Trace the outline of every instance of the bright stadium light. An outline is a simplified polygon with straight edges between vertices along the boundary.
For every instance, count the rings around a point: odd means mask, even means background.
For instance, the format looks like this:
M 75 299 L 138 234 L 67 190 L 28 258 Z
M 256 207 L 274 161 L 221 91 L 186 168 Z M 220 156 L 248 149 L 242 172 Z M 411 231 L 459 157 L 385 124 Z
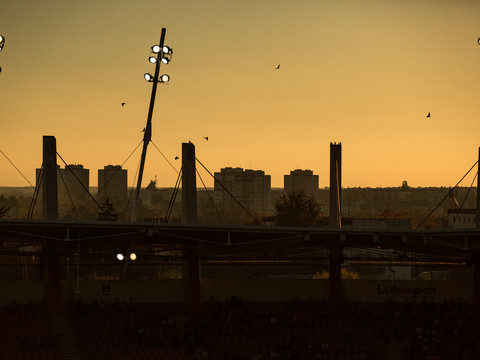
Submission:
M 117 260 L 122 261 L 124 260 L 124 255 L 120 253 L 119 252 L 116 256 Z
M 136 259 L 137 258 L 135 253 L 132 253 L 129 255 L 130 259 L 130 260 L 135 261 Z
M 165 54 L 173 54 L 173 52 L 171 48 L 167 46 L 163 46 L 162 52 Z
M 5 37 L 2 35 L 0 35 L 0 50 L 1 52 L 3 48 L 5 43 Z
M 160 53 L 161 48 L 160 47 L 159 45 L 154 45 L 151 47 L 151 51 L 156 54 Z
M 152 82 L 153 80 L 153 76 L 151 74 L 147 73 L 145 73 L 144 76 L 145 80 L 149 82 Z
M 170 79 L 170 76 L 166 74 L 163 74 L 160 78 L 160 82 L 164 83 L 168 83 Z
M 157 62 L 157 58 L 155 56 L 151 56 L 150 55 L 149 60 L 151 63 L 156 63 Z

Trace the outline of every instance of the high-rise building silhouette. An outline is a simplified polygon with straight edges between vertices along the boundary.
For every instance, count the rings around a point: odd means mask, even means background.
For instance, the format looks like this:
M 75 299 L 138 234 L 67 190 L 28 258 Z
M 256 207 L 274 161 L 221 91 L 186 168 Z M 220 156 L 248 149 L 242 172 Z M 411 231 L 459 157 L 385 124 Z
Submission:
M 111 203 L 116 204 L 119 202 L 124 202 L 127 198 L 127 170 L 122 168 L 120 165 L 108 165 L 103 168 L 98 170 L 98 191 L 97 200 L 101 202 L 105 201 L 108 198 Z
M 89 200 L 89 169 L 84 168 L 84 166 L 80 164 L 69 164 L 63 169 L 57 165 L 57 176 L 58 198 L 59 206 L 65 210 L 65 204 L 77 207 Z M 36 178 L 37 184 L 42 181 L 41 169 L 36 169 Z
M 236 199 L 252 214 L 256 216 L 269 215 L 272 213 L 271 192 L 271 179 L 270 175 L 265 175 L 264 171 L 258 170 L 243 170 L 243 168 L 235 168 L 227 167 L 222 169 L 214 174 L 216 180 L 214 186 L 214 201 L 217 208 L 222 212 L 229 211 L 235 212 L 242 211 L 232 196 Z
M 295 169 L 297 170 L 290 171 L 290 175 L 284 175 L 284 192 L 287 193 L 294 192 L 298 192 L 302 191 L 308 194 L 317 195 L 319 188 L 319 176 L 313 174 L 313 171 L 309 170 L 305 170 Z

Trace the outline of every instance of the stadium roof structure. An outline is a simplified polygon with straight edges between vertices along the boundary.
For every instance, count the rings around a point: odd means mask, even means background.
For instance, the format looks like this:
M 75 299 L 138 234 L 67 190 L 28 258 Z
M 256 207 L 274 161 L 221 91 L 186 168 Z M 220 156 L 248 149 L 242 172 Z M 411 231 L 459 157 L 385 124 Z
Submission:
M 182 224 L 178 223 L 143 223 L 55 221 L 1 219 L 0 224 L 0 255 L 19 255 L 31 252 L 36 253 L 43 252 L 46 244 L 56 244 L 56 250 L 61 255 L 67 255 L 79 251 L 93 256 L 128 247 L 136 249 L 137 255 L 173 260 L 182 260 L 189 249 L 195 249 L 200 260 L 213 261 L 316 261 L 328 258 L 328 248 L 353 249 L 355 255 L 348 260 L 367 261 L 371 260 L 408 265 L 426 261 L 466 265 L 470 260 L 480 258 L 480 229 L 393 230 L 387 229 L 342 229 L 303 227 L 247 226 L 221 226 Z

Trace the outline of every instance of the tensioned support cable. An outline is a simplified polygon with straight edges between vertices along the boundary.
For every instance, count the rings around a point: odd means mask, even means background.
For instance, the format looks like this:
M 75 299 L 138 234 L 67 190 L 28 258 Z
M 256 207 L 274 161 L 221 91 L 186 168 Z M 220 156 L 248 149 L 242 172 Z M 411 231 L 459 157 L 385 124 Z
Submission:
M 214 180 L 214 182 L 217 182 L 238 205 L 255 221 L 257 221 L 257 220 L 239 200 L 235 198 L 233 194 L 217 179 L 215 177 L 202 163 L 199 159 L 195 157 L 195 159 L 208 173 Z
M 478 159 L 472 166 L 465 174 L 457 183 L 454 187 L 450 189 L 450 190 L 445 196 L 428 214 L 417 227 L 417 231 L 425 222 L 436 210 L 450 195 L 455 189 L 478 163 Z
M 215 205 L 214 200 L 210 194 L 198 170 L 199 169 L 195 169 L 204 188 L 213 206 L 213 208 L 217 217 L 220 221 L 222 224 L 223 222 L 223 220 L 216 206 Z M 206 202 L 204 202 L 207 206 L 210 210 L 210 208 Z M 203 201 L 203 200 L 201 197 L 200 199 Z
M 78 219 L 79 219 L 79 214 L 76 208 L 72 197 L 66 183 L 64 178 L 59 168 L 57 168 L 58 174 L 59 174 L 63 184 L 66 190 L 66 191 L 71 203 L 74 210 Z
M 172 195 L 169 203 L 168 206 L 165 217 L 165 222 L 168 222 L 169 219 L 173 210 L 173 208 L 178 191 L 180 187 L 180 185 L 182 181 L 182 172 L 183 168 L 181 168 L 178 174 L 178 175 Z
M 8 157 L 0 148 L 0 151 L 2 154 L 10 163 L 17 171 L 26 181 L 34 190 L 34 194 L 33 196 L 35 199 L 36 202 L 36 198 L 39 194 L 40 183 L 39 185 L 38 183 L 38 189 L 34 186 L 31 183 L 25 176 L 18 168 Z M 31 218 L 31 217 L 33 214 L 33 208 L 31 210 L 31 213 L 29 209 L 29 215 L 28 213 L 27 218 Z M 51 209 L 52 208 L 52 204 L 51 206 L 49 202 L 48 205 Z M 37 193 L 37 195 L 35 195 L 35 190 Z M 34 207 L 35 204 L 33 204 L 33 207 Z M 42 163 L 42 167 L 43 169 L 43 165 Z M 41 193 L 40 196 L 41 197 L 42 197 Z
M 463 207 L 472 188 L 478 175 L 478 170 L 476 174 L 477 175 L 475 175 L 467 192 L 459 208 L 459 210 L 463 209 Z M 450 227 L 451 229 L 455 224 L 456 223 L 458 216 L 459 218 L 460 213 L 457 213 L 457 214 L 454 218 L 452 223 Z
M 142 144 L 143 140 L 139 142 L 139 143 L 120 166 L 120 168 L 116 170 L 112 176 L 104 183 L 102 187 L 99 187 L 97 193 L 94 197 L 95 198 L 100 192 L 100 191 L 104 189 L 105 185 L 109 183 L 123 167 L 125 164 L 136 151 L 139 147 Z M 84 208 L 88 206 L 92 200 L 91 198 L 90 200 L 82 206 L 79 212 L 81 213 L 82 212 Z
M 179 174 L 179 172 L 167 158 L 162 152 L 156 145 L 153 141 L 154 140 L 150 140 L 150 141 L 158 151 L 168 163 L 177 174 Z
M 132 188 L 128 197 L 128 200 L 125 208 L 124 215 L 124 221 L 126 221 L 126 217 L 129 205 L 130 205 L 131 200 L 132 196 L 134 193 L 135 184 L 138 174 L 140 166 L 140 162 L 139 162 L 137 167 L 133 181 Z
M 3 155 L 10 163 L 20 174 L 27 182 L 32 188 L 35 188 L 30 182 L 24 175 L 15 165 L 1 149 L 0 150 L 0 151 Z
M 101 205 L 97 202 L 97 200 L 93 197 L 89 191 L 84 185 L 73 171 L 67 164 L 58 152 L 56 152 L 56 153 L 65 165 L 65 168 L 68 168 L 69 170 L 73 175 L 82 187 L 87 193 L 99 208 L 100 209 L 102 209 Z
M 41 185 L 43 178 L 43 163 L 36 179 L 36 184 L 32 198 L 27 216 L 27 220 L 32 218 L 36 203 L 40 190 Z

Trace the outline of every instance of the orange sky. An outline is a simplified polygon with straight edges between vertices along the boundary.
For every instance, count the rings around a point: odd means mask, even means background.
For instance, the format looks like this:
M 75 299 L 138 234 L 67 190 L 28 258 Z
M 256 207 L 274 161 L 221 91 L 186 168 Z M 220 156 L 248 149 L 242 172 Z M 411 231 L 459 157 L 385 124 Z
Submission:
M 153 119 L 153 142 L 178 169 L 182 142 L 192 141 L 196 145 L 197 157 L 213 172 L 227 166 L 260 169 L 271 175 L 273 187 L 283 187 L 283 175 L 297 168 L 310 169 L 320 176 L 320 187 L 328 186 L 329 142 L 343 142 L 343 186 L 400 186 L 404 179 L 412 186 L 453 186 L 477 159 L 480 142 L 480 45 L 480 1 L 357 0 L 197 1 L 100 1 L 20 0 L 3 3 L 0 10 L 0 33 L 6 37 L 5 49 L 0 53 L 0 111 L 1 117 L 0 148 L 34 184 L 35 168 L 41 165 L 42 135 L 55 135 L 59 154 L 69 163 L 82 164 L 91 170 L 90 185 L 97 186 L 97 170 L 108 164 L 121 164 L 141 141 L 148 111 L 151 87 L 143 78 L 144 72 L 154 72 L 154 66 L 147 61 L 150 46 L 158 42 L 162 27 L 167 27 L 166 42 L 174 51 L 172 63 L 160 69 L 171 76 L 170 85 L 159 86 Z M 154 147 L 149 146 L 143 184 L 157 176 L 159 186 L 174 186 L 177 175 Z M 1 186 L 29 186 L 0 153 Z M 126 164 L 131 187 L 140 157 L 140 147 Z M 200 172 L 209 187 L 214 183 L 202 168 Z M 462 185 L 469 187 L 472 177 Z

